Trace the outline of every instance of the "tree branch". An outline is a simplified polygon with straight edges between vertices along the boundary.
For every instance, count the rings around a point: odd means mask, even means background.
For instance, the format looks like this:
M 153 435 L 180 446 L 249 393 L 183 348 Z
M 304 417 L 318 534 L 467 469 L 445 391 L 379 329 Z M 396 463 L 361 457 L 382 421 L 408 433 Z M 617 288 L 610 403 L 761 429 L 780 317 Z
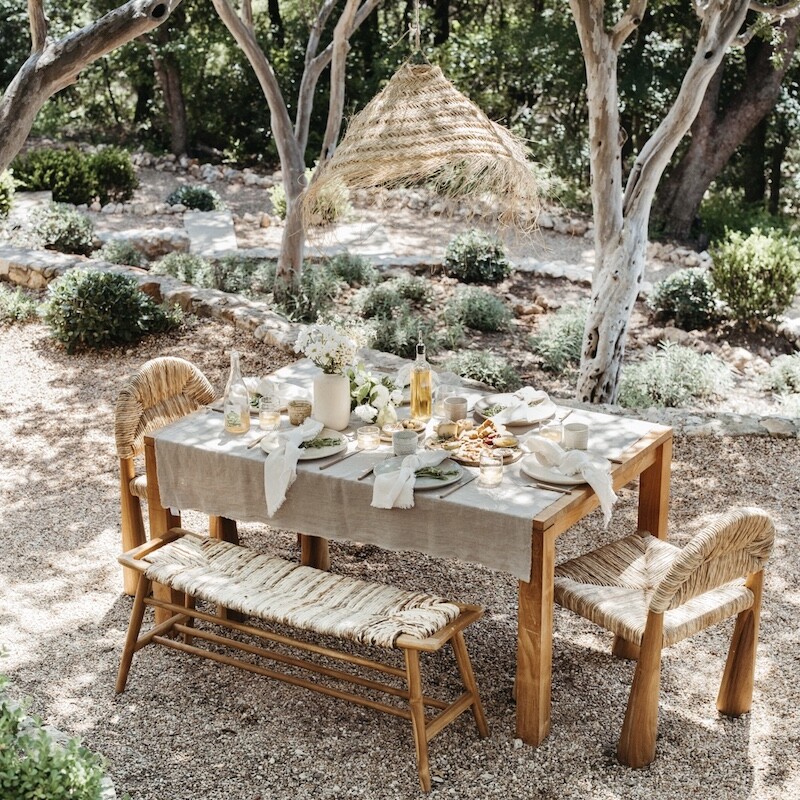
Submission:
M 43 0 L 28 0 L 28 14 L 31 33 L 31 54 L 40 53 L 45 48 L 48 30 L 48 21 L 45 14 L 43 6 Z
M 628 8 L 620 19 L 611 31 L 612 45 L 616 51 L 619 51 L 623 44 L 633 32 L 641 23 L 647 8 L 647 0 L 632 0 Z
M 33 53 L 22 66 L 0 99 L 0 171 L 6 168 L 22 146 L 42 105 L 54 94 L 74 82 L 82 69 L 107 53 L 162 24 L 181 0 L 130 0 L 123 5 L 109 12 L 96 21 L 55 42 L 47 43 L 40 52 Z
M 796 16 L 800 13 L 800 0 L 791 0 L 791 2 L 778 6 L 771 6 L 751 0 L 749 7 L 750 10 L 773 18 L 788 18 Z
M 242 6 L 241 17 L 244 25 L 252 32 L 254 31 L 254 21 L 253 17 L 252 4 L 251 0 L 242 0 Z

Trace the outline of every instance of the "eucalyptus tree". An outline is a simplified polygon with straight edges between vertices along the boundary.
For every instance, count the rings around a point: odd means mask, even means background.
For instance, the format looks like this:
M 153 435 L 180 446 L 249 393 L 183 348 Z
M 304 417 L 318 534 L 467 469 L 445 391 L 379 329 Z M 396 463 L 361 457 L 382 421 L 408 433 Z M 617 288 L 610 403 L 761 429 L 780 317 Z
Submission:
M 132 0 L 117 7 L 81 28 L 57 39 L 51 39 L 49 25 L 44 6 L 44 0 L 27 0 L 28 20 L 31 43 L 30 54 L 13 77 L 0 98 L 0 172 L 7 167 L 21 148 L 41 107 L 53 95 L 75 82 L 82 69 L 114 49 L 159 26 L 167 19 L 180 0 Z
M 622 156 L 625 134 L 619 121 L 618 64 L 620 49 L 639 26 L 647 10 L 647 0 L 629 0 L 624 10 L 602 0 L 569 0 L 586 66 L 592 203 L 594 216 L 595 266 L 577 390 L 580 400 L 599 403 L 616 401 L 629 321 L 643 276 L 651 210 L 656 190 L 672 155 L 697 116 L 708 87 L 730 46 L 752 37 L 755 23 L 745 24 L 749 10 L 770 19 L 796 14 L 798 0 L 782 6 L 768 6 L 754 0 L 693 0 L 693 8 L 699 22 L 693 54 L 672 105 L 648 140 L 642 145 L 624 182 Z
M 279 300 L 298 290 L 304 253 L 306 225 L 303 203 L 306 186 L 305 154 L 315 93 L 322 73 L 330 64 L 330 88 L 328 114 L 318 169 L 332 156 L 340 130 L 344 107 L 345 69 L 350 38 L 378 4 L 380 0 L 345 0 L 326 45 L 322 40 L 330 28 L 332 14 L 339 4 L 334 0 L 321 0 L 316 12 L 309 17 L 308 38 L 305 44 L 304 68 L 293 103 L 295 111 L 293 121 L 290 114 L 290 101 L 278 80 L 274 65 L 259 40 L 251 0 L 243 0 L 238 10 L 230 0 L 212 0 L 216 11 L 248 58 L 261 86 L 271 114 L 271 126 L 280 162 L 286 198 L 286 216 L 275 282 L 275 295 Z

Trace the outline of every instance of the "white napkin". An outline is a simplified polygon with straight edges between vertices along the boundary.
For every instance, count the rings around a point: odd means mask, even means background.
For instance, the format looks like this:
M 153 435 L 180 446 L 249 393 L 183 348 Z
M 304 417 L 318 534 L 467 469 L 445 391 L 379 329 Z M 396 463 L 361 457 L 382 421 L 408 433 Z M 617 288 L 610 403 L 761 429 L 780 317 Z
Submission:
M 301 425 L 291 430 L 277 434 L 279 445 L 268 454 L 265 464 L 264 473 L 265 492 L 268 516 L 272 517 L 284 502 L 287 491 L 296 478 L 296 466 L 300 452 L 300 444 L 305 441 L 309 441 L 317 437 L 324 427 L 323 423 L 308 417 Z
M 510 402 L 503 410 L 492 416 L 493 422 L 498 423 L 521 422 L 539 422 L 542 417 L 542 404 L 551 402 L 547 393 L 529 386 L 525 386 L 516 391 L 510 398 Z
M 414 506 L 414 500 L 413 491 L 416 479 L 415 471 L 419 468 L 437 466 L 449 455 L 446 451 L 424 451 L 413 455 L 409 455 L 404 458 L 398 471 L 392 471 L 381 474 L 375 476 L 371 506 L 379 508 L 410 508 Z
M 564 451 L 559 444 L 542 438 L 534 434 L 526 438 L 524 442 L 530 452 L 534 453 L 540 462 L 545 466 L 567 476 L 581 475 L 597 494 L 604 517 L 604 524 L 607 528 L 611 518 L 613 506 L 617 499 L 612 487 L 610 471 L 612 465 L 607 459 L 580 450 Z
M 311 395 L 310 391 L 298 385 L 292 383 L 269 378 L 264 378 L 246 377 L 244 380 L 250 394 L 258 394 L 262 396 L 276 396 L 280 399 L 282 406 L 285 406 L 289 400 L 296 399 L 311 399 Z

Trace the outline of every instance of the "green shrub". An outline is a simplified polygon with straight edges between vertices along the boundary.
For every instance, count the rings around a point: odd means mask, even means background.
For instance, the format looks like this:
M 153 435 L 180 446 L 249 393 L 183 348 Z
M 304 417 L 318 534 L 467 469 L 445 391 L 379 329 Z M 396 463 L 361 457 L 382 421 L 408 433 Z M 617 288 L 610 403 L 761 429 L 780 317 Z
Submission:
M 25 321 L 36 315 L 37 303 L 19 287 L 13 290 L 5 284 L 0 283 L 0 324 Z
M 182 185 L 176 189 L 167 197 L 166 202 L 170 205 L 182 205 L 187 208 L 202 211 L 210 211 L 223 208 L 224 206 L 218 194 L 213 190 L 204 186 Z
M 375 284 L 379 278 L 379 271 L 369 260 L 361 256 L 345 252 L 336 255 L 328 261 L 328 266 L 332 273 L 337 276 L 351 286 L 369 286 Z
M 211 285 L 211 263 L 204 258 L 195 254 L 174 252 L 166 255 L 154 263 L 150 271 L 156 274 L 168 275 L 189 284 L 208 289 Z
M 326 184 L 319 193 L 314 206 L 309 215 L 308 223 L 312 225 L 325 225 L 334 223 L 350 214 L 352 210 L 348 188 L 341 181 L 331 181 Z M 268 192 L 274 213 L 281 219 L 285 220 L 287 212 L 287 204 L 285 190 L 283 183 L 276 183 Z M 314 170 L 308 168 L 305 174 L 307 182 L 311 180 Z
M 51 327 L 54 338 L 66 345 L 67 352 L 71 353 L 83 348 L 94 348 L 135 341 L 148 334 L 162 332 L 178 326 L 183 319 L 179 307 L 169 308 L 159 305 L 139 289 L 136 280 L 129 276 L 108 272 L 100 272 L 74 269 L 50 284 L 44 308 L 44 319 Z
M 702 229 L 713 243 L 724 238 L 728 230 L 738 231 L 747 234 L 754 228 L 768 229 L 782 227 L 781 218 L 772 215 L 760 204 L 746 204 L 742 193 L 729 189 L 712 193 L 702 202 L 699 213 Z
M 685 330 L 692 330 L 707 327 L 718 319 L 716 291 L 710 273 L 701 268 L 689 268 L 679 270 L 656 284 L 647 302 L 658 318 L 666 320 L 673 320 L 676 326 Z
M 210 283 L 212 288 L 231 293 L 240 293 L 250 291 L 253 286 L 254 278 L 259 268 L 264 263 L 260 259 L 236 255 L 232 255 L 212 262 L 210 266 Z
M 18 156 L 13 163 L 14 176 L 20 185 L 29 191 L 51 190 L 55 202 L 78 204 L 89 203 L 93 201 L 96 189 L 95 177 L 88 158 L 74 147 L 63 150 L 47 149 L 33 150 L 24 155 Z
M 390 281 L 396 288 L 401 298 L 405 299 L 414 304 L 425 306 L 430 303 L 433 298 L 433 289 L 429 280 L 423 277 L 414 276 L 407 273 L 402 273 L 401 275 L 391 278 Z
M 521 386 L 521 380 L 518 372 L 504 360 L 489 352 L 468 350 L 458 353 L 445 362 L 444 368 L 461 376 L 486 383 L 499 391 L 513 391 Z
M 143 267 L 147 264 L 147 260 L 143 253 L 134 246 L 130 241 L 123 239 L 110 239 L 95 253 L 95 257 L 99 258 L 113 264 L 139 267 Z
M 446 274 L 468 283 L 496 283 L 507 277 L 511 271 L 511 266 L 506 256 L 502 242 L 496 237 L 475 228 L 454 237 L 446 249 L 443 266 Z
M 588 303 L 564 305 L 552 315 L 547 317 L 541 322 L 538 333 L 530 337 L 530 344 L 533 351 L 540 357 L 543 367 L 549 371 L 559 373 L 569 367 L 577 366 L 580 362 L 584 332 L 588 310 Z
M 130 200 L 139 183 L 130 155 L 126 150 L 114 147 L 107 147 L 88 157 L 89 166 L 93 175 L 95 195 L 103 205 L 112 201 L 118 203 Z
M 35 210 L 31 216 L 32 235 L 38 246 L 66 253 L 88 255 L 93 250 L 94 229 L 93 224 L 87 216 L 68 205 L 54 203 Z
M 761 378 L 761 383 L 764 389 L 776 392 L 780 394 L 787 394 L 800 393 L 800 353 L 779 356 L 772 361 L 767 372 Z
M 365 318 L 385 319 L 391 316 L 402 307 L 410 308 L 410 304 L 427 305 L 432 300 L 433 292 L 430 282 L 423 278 L 403 274 L 380 283 L 364 287 L 357 292 L 353 300 L 353 306 L 356 313 Z
M 619 403 L 628 408 L 657 406 L 674 407 L 685 406 L 696 400 L 723 395 L 730 387 L 732 383 L 730 368 L 712 354 L 700 354 L 690 348 L 667 342 L 662 342 L 659 349 L 646 360 L 624 368 L 620 383 Z
M 12 702 L 6 693 L 6 680 L 0 677 L 0 796 L 9 800 L 99 800 L 104 773 L 103 759 L 80 745 L 77 739 L 70 739 L 63 745 L 56 742 L 38 718 L 27 718 L 23 708 Z
M 800 393 L 794 393 L 790 394 L 784 394 L 779 397 L 781 409 L 781 413 L 787 416 L 800 418 Z
M 407 303 L 399 307 L 393 315 L 383 320 L 376 327 L 376 336 L 371 346 L 381 351 L 395 354 L 404 358 L 414 358 L 417 341 L 420 335 L 427 345 L 427 352 L 432 355 L 440 348 L 440 339 L 434 335 L 434 325 L 433 321 L 411 311 Z
M 323 316 L 333 307 L 335 299 L 344 287 L 344 283 L 324 264 L 320 265 L 306 265 L 302 270 L 299 290 L 295 293 L 289 295 L 284 301 L 277 304 L 278 308 L 292 321 L 307 322 L 315 322 L 319 316 Z
M 7 217 L 11 208 L 15 191 L 16 181 L 10 171 L 5 171 L 0 173 L 0 219 Z
M 456 293 L 447 311 L 448 318 L 458 322 L 469 328 L 480 331 L 491 332 L 507 330 L 513 315 L 507 304 L 500 298 L 488 291 L 475 287 L 462 287 Z
M 752 328 L 783 313 L 792 303 L 800 283 L 800 249 L 792 239 L 775 230 L 763 232 L 756 227 L 748 237 L 736 231 L 730 231 L 721 243 L 712 250 L 713 266 L 713 279 L 720 297 L 730 310 L 731 318 Z

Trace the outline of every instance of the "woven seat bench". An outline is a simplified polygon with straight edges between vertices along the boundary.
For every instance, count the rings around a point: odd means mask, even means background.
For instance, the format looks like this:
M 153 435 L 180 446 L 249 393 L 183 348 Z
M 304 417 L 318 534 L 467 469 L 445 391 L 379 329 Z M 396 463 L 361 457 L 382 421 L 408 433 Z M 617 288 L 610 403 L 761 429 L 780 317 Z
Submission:
M 325 572 L 181 529 L 175 529 L 120 556 L 118 561 L 140 573 L 115 691 L 124 691 L 134 653 L 153 642 L 287 682 L 410 720 L 415 742 L 419 780 L 424 791 L 431 790 L 427 742 L 462 713 L 471 709 L 481 737 L 489 734 L 462 631 L 483 615 L 477 606 L 450 603 L 434 596 Z M 252 619 L 371 646 L 404 651 L 405 669 L 202 611 L 195 607 L 196 599 L 237 611 Z M 451 703 L 423 695 L 419 653 L 437 651 L 450 641 L 465 691 Z M 195 627 L 197 619 L 243 634 L 403 679 L 407 688 L 339 669 Z M 407 701 L 407 706 L 392 705 L 349 691 L 201 647 L 197 644 L 224 645 L 239 651 L 373 691 L 383 692 Z M 173 616 L 139 635 L 147 605 L 168 610 Z M 183 605 L 149 596 L 153 581 L 186 596 Z M 426 707 L 435 710 L 433 715 L 426 714 Z

